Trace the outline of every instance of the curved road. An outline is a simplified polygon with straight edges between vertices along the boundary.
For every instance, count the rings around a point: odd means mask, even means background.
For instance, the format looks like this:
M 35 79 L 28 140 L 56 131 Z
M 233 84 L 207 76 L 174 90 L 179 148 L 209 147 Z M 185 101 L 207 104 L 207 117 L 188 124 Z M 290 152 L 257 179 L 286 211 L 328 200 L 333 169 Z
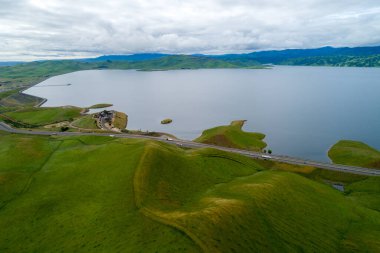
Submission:
M 239 154 L 257 159 L 264 159 L 296 165 L 306 165 L 329 170 L 345 172 L 355 174 L 370 176 L 380 176 L 380 170 L 358 167 L 327 163 L 305 160 L 297 158 L 279 155 L 266 155 L 262 153 L 218 146 L 177 139 L 170 140 L 160 137 L 145 136 L 128 134 L 94 133 L 70 132 L 33 131 L 31 131 L 13 128 L 2 122 L 0 122 L 0 130 L 19 134 L 42 135 L 74 136 L 86 135 L 89 136 L 112 136 L 116 138 L 122 138 L 147 139 L 159 141 L 188 148 L 212 148 L 220 150 Z

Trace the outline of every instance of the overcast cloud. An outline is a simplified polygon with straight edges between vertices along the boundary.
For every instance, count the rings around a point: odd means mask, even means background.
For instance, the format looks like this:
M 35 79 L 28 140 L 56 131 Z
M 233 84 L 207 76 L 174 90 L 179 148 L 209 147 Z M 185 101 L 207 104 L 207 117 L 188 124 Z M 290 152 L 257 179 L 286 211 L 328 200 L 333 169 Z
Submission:
M 0 0 L 0 60 L 26 60 L 50 58 L 65 58 L 95 56 L 105 54 L 124 54 L 140 52 L 189 53 L 210 53 L 215 54 L 237 52 L 247 52 L 259 50 L 291 48 L 308 48 L 328 45 L 335 46 L 353 46 L 380 45 L 380 0 L 372 0 L 229 0 L 112 0 L 106 1 L 82 0 Z

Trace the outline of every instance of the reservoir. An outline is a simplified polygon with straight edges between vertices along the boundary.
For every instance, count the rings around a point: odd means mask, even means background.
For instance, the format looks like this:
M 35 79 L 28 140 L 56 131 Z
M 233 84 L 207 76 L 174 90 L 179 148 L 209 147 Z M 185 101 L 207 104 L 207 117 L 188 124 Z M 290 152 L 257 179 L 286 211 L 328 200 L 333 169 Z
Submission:
M 244 130 L 261 132 L 267 135 L 265 140 L 274 153 L 321 161 L 328 161 L 326 153 L 330 146 L 342 138 L 362 141 L 380 150 L 380 68 L 297 67 L 289 66 L 277 66 L 271 69 L 227 69 L 156 71 L 151 72 L 128 70 L 99 70 L 81 71 L 53 77 L 25 91 L 25 93 L 46 98 L 47 102 L 43 106 L 56 106 L 71 105 L 84 107 L 99 103 L 114 103 L 113 109 L 124 112 L 128 115 L 128 128 L 171 133 L 180 138 L 191 140 L 199 136 L 204 129 L 227 124 L 232 120 L 243 119 L 247 120 Z M 159 122 L 166 118 L 174 119 L 171 124 L 163 125 Z

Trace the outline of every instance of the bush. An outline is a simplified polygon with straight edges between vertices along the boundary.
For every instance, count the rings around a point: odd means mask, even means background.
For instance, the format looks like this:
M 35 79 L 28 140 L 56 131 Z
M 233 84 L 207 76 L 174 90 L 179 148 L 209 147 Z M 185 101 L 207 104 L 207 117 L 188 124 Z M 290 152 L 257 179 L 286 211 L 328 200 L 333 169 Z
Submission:
M 64 132 L 68 130 L 70 128 L 66 126 L 62 126 L 61 128 L 61 132 Z

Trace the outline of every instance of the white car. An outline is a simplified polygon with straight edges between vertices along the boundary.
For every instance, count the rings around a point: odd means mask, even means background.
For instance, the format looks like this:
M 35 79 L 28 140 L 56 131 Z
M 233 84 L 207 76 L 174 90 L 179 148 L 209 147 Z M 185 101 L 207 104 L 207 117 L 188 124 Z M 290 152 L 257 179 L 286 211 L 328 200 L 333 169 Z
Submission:
M 172 138 L 168 138 L 165 140 L 169 141 L 173 141 L 173 139 Z
M 271 159 L 272 157 L 268 155 L 261 155 L 262 158 L 267 159 Z
M 116 135 L 111 135 L 113 134 L 109 135 L 109 137 L 114 137 Z

